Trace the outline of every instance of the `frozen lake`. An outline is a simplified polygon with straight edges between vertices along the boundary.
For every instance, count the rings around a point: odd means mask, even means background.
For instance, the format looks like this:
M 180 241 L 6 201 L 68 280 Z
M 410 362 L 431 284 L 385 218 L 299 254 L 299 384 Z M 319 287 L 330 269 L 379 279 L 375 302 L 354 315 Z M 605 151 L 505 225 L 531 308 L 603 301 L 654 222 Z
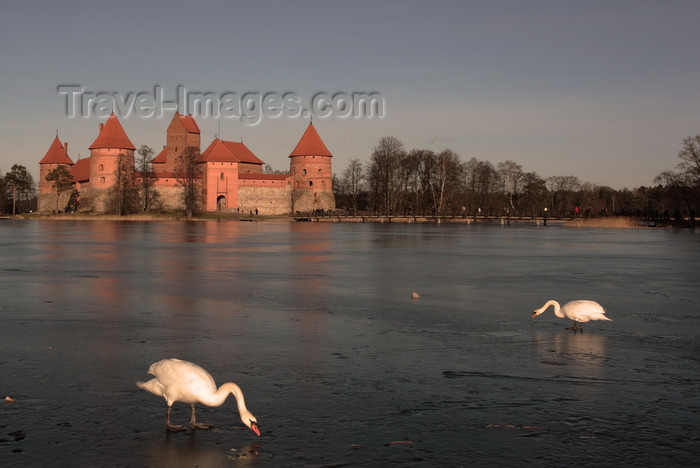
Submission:
M 0 399 L 8 395 L 16 401 L 0 401 L 0 465 L 27 466 L 553 466 L 696 466 L 700 455 L 700 232 L 688 230 L 653 229 L 574 229 L 558 226 L 335 224 L 318 223 L 31 221 L 0 220 Z M 136 387 L 151 363 L 170 356 L 200 363 L 220 384 L 230 380 L 240 385 L 263 434 L 259 439 L 241 423 L 232 396 L 221 408 L 198 407 L 198 419 L 216 425 L 211 431 L 165 432 L 165 400 Z M 583 333 L 564 330 L 571 323 L 548 312 L 532 320 L 531 312 L 548 300 L 592 299 L 601 303 L 614 321 L 585 323 Z M 190 418 L 187 404 L 174 404 L 173 421 L 184 425 Z

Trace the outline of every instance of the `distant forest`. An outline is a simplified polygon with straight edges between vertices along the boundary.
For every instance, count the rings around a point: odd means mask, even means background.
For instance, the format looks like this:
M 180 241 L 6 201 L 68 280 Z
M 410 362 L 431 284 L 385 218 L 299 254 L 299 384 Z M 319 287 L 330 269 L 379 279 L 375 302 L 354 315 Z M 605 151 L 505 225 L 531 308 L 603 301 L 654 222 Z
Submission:
M 678 156 L 680 161 L 675 169 L 663 172 L 655 178 L 653 186 L 619 190 L 584 182 L 572 174 L 543 178 L 536 173 L 524 171 L 521 165 L 509 160 L 495 164 L 473 158 L 465 162 L 450 149 L 438 153 L 422 149 L 406 150 L 401 141 L 394 137 L 382 137 L 373 149 L 368 163 L 354 158 L 340 175 L 334 175 L 333 182 L 337 208 L 356 213 L 433 215 L 538 216 L 546 214 L 557 217 L 585 217 L 619 215 L 656 219 L 674 220 L 693 219 L 700 202 L 700 135 L 683 139 Z
M 394 137 L 383 137 L 373 149 L 368 162 L 352 159 L 342 173 L 332 175 L 337 209 L 350 213 L 435 215 L 538 216 L 548 215 L 555 217 L 586 217 L 620 215 L 668 221 L 693 220 L 700 203 L 700 135 L 682 139 L 677 166 L 656 176 L 652 186 L 618 190 L 585 182 L 572 174 L 543 178 L 534 172 L 525 172 L 520 164 L 509 160 L 495 164 L 473 158 L 465 162 L 449 148 L 439 153 L 422 149 L 406 150 L 402 142 Z M 37 206 L 36 183 L 24 166 L 15 164 L 8 173 L 0 174 L 0 214 L 35 212 Z

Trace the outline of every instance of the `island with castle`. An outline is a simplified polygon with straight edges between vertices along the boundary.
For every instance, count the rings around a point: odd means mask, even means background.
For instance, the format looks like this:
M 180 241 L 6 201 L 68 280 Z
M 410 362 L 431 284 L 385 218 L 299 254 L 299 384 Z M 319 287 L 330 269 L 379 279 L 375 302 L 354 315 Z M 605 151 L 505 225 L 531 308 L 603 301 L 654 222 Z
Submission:
M 200 210 L 208 212 L 254 212 L 265 215 L 284 214 L 298 212 L 327 211 L 335 209 L 335 200 L 332 188 L 331 155 L 311 121 L 290 155 L 290 171 L 284 174 L 263 173 L 263 162 L 242 142 L 223 141 L 216 136 L 205 150 L 201 151 L 199 127 L 192 115 L 175 114 L 167 129 L 166 142 L 161 152 L 151 161 L 153 185 L 158 192 L 162 210 L 182 210 L 183 202 L 181 182 L 183 177 L 181 162 L 188 151 L 195 156 L 197 185 L 201 191 Z M 117 183 L 118 169 L 124 163 L 134 168 L 136 148 L 128 137 L 118 118 L 112 113 L 104 123 L 100 123 L 98 136 L 89 147 L 90 156 L 74 162 L 68 155 L 68 143 L 62 143 L 57 134 L 40 163 L 38 211 L 46 213 L 67 205 L 70 197 L 79 197 L 78 212 L 106 213 L 108 196 Z M 46 175 L 60 166 L 66 166 L 73 178 L 73 192 L 60 194 L 59 201 L 53 182 L 46 180 Z

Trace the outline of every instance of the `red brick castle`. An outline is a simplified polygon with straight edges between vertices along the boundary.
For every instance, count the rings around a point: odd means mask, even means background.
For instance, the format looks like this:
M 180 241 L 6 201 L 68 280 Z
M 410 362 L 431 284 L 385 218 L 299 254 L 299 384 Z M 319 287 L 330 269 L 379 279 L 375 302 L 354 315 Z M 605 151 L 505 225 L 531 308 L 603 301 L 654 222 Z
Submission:
M 311 122 L 290 155 L 290 172 L 286 174 L 264 174 L 262 161 L 243 143 L 214 139 L 205 150 L 200 152 L 200 129 L 192 116 L 175 113 L 167 129 L 166 142 L 161 152 L 152 160 L 152 169 L 155 175 L 154 184 L 164 209 L 182 209 L 181 189 L 177 181 L 181 176 L 181 159 L 186 151 L 195 151 L 201 190 L 201 207 L 202 211 L 257 212 L 261 214 L 281 214 L 299 211 L 330 210 L 336 208 L 332 188 L 331 155 Z M 47 173 L 61 165 L 66 166 L 73 176 L 73 184 L 80 198 L 79 210 L 99 213 L 106 211 L 106 202 L 110 189 L 114 187 L 120 161 L 133 168 L 136 148 L 128 137 L 117 117 L 112 113 L 105 123 L 99 125 L 99 133 L 89 148 L 90 157 L 73 162 L 68 155 L 68 143 L 62 144 L 57 135 L 39 164 L 40 171 L 38 211 L 49 212 L 56 208 L 56 193 L 51 182 L 46 180 Z M 58 207 L 65 207 L 71 194 L 63 193 L 59 202 Z

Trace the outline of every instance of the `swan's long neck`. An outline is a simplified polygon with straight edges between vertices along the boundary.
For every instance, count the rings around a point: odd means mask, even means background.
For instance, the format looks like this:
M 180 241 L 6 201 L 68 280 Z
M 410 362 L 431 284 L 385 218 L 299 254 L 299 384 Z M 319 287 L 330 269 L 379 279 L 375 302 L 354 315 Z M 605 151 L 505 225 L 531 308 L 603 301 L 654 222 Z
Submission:
M 246 409 L 243 395 L 241 389 L 235 383 L 228 382 L 221 385 L 216 392 L 210 394 L 205 397 L 200 397 L 202 403 L 208 406 L 217 407 L 223 405 L 229 394 L 233 394 L 237 401 L 239 411 L 241 408 Z
M 560 311 L 561 307 L 559 303 L 557 301 L 553 300 L 549 300 L 539 309 L 538 310 L 538 315 L 542 313 L 547 310 L 548 307 L 553 306 L 554 310 L 553 310 L 555 315 L 560 318 L 565 318 L 565 317 Z
M 244 397 L 240 387 L 233 383 L 229 382 L 224 384 L 220 387 L 220 390 L 226 386 L 228 392 L 232 393 L 236 399 L 239 412 L 242 418 L 244 414 L 250 413 L 249 412 L 246 407 Z
M 231 382 L 228 382 L 221 385 L 216 392 L 211 394 L 206 398 L 201 398 L 201 402 L 206 405 L 215 407 L 220 406 L 224 403 L 229 394 L 233 394 L 236 399 L 238 409 L 241 419 L 249 428 L 252 422 L 256 422 L 255 418 L 246 407 L 243 394 L 239 386 Z

